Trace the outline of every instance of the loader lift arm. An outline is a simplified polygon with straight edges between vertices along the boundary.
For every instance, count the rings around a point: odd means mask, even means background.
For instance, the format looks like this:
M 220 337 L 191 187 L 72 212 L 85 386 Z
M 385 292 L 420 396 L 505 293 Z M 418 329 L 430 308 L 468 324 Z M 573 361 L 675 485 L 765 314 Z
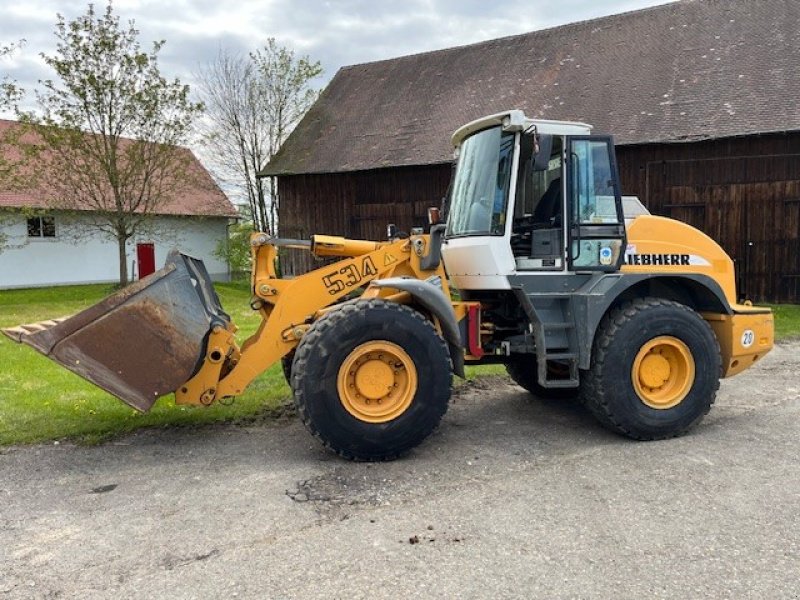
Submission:
M 439 264 L 429 269 L 422 269 L 422 260 L 431 251 L 429 235 L 420 235 L 384 242 L 354 240 L 333 236 L 313 236 L 310 244 L 291 240 L 278 240 L 256 232 L 251 239 L 253 308 L 259 311 L 262 319 L 258 330 L 238 348 L 234 338 L 235 327 L 215 327 L 209 334 L 205 356 L 199 371 L 176 391 L 176 402 L 180 404 L 210 404 L 217 400 L 241 394 L 250 383 L 273 364 L 294 350 L 313 320 L 332 305 L 374 281 L 391 277 L 408 277 L 418 280 L 439 276 L 443 298 L 450 302 L 450 292 L 443 266 Z M 279 279 L 275 268 L 278 246 L 305 247 L 318 257 L 347 257 L 292 279 Z M 407 291 L 398 293 L 390 287 L 381 285 L 369 290 L 368 297 L 382 297 L 405 303 L 413 298 Z M 457 374 L 463 375 L 460 340 L 452 339 L 452 328 L 438 327 L 447 336 Z M 440 321 L 446 316 L 440 313 L 435 320 Z

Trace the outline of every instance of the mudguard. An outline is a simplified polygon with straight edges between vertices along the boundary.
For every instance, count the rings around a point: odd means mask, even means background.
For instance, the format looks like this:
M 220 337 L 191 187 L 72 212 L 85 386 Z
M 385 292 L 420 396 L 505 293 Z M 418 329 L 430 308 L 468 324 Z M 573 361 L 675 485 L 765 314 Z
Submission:
M 465 378 L 464 363 L 464 355 L 461 337 L 452 305 L 443 292 L 440 287 L 428 280 L 422 280 L 411 278 L 396 277 L 372 281 L 371 286 L 382 288 L 392 288 L 409 293 L 421 306 L 432 314 L 438 321 L 449 350 L 453 367 L 453 372 L 461 378 Z

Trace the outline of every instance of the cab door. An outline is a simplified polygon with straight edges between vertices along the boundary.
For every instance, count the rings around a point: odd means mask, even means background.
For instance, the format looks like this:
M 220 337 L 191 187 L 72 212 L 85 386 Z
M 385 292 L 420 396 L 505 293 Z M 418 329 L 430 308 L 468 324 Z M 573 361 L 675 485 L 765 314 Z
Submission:
M 610 136 L 573 136 L 567 138 L 566 166 L 567 178 L 567 209 L 569 218 L 568 237 L 568 264 L 571 271 L 617 271 L 622 264 L 626 242 L 625 226 L 613 140 Z

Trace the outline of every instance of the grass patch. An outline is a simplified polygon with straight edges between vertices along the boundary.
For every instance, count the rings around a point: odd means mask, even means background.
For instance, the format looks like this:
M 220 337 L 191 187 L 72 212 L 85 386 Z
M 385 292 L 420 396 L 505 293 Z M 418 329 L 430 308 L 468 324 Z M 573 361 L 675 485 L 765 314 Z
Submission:
M 775 319 L 775 336 L 777 341 L 783 341 L 793 339 L 800 339 L 800 305 L 784 304 L 782 305 L 771 305 Z
M 171 396 L 160 398 L 149 413 L 142 414 L 26 346 L 16 344 L 0 336 L 0 426 L 0 444 L 5 445 L 69 438 L 91 444 L 143 427 L 195 426 L 224 421 L 251 421 L 271 413 L 289 399 L 290 393 L 278 364 L 256 379 L 242 396 L 229 406 L 193 407 L 176 406 Z M 108 285 L 90 285 L 40 289 L 13 290 L 0 292 L 0 328 L 75 313 L 98 301 L 114 290 Z M 216 287 L 224 305 L 240 328 L 240 340 L 253 333 L 260 320 L 249 307 L 249 293 L 248 284 L 221 284 Z

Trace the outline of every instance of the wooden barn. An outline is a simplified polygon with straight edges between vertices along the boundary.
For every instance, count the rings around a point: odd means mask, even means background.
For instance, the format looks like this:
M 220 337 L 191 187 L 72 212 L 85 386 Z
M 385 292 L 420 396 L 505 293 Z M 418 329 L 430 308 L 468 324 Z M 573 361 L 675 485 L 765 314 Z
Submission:
M 784 0 L 685 0 L 662 6 L 466 46 L 342 68 L 263 173 L 278 177 L 281 236 L 302 238 L 318 232 L 382 240 L 387 222 L 405 229 L 424 224 L 427 206 L 439 205 L 450 180 L 452 153 L 449 137 L 457 127 L 480 116 L 512 108 L 522 108 L 528 116 L 592 123 L 596 133 L 612 133 L 616 139 L 624 195 L 638 195 L 652 212 L 686 221 L 718 240 L 737 263 L 741 292 L 753 300 L 800 302 L 800 26 L 800 1 Z M 293 255 L 284 266 L 291 273 L 310 267 L 308 260 Z

